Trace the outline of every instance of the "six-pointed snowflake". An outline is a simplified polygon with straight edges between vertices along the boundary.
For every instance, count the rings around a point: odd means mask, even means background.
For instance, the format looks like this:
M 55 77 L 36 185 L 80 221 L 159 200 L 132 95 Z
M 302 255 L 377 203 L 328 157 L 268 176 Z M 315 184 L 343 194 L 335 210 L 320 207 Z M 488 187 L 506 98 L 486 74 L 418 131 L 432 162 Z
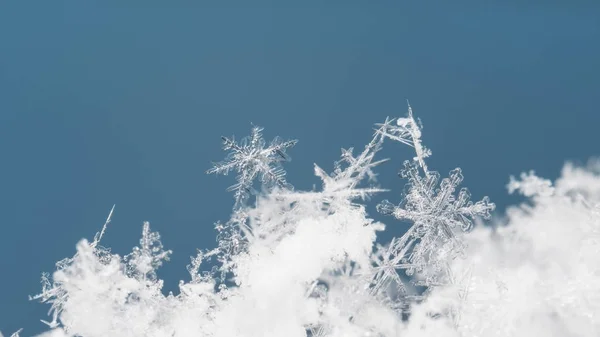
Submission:
M 372 280 L 373 289 L 377 292 L 387 288 L 394 282 L 399 289 L 405 288 L 396 270 L 404 270 L 408 276 L 417 273 L 415 284 L 427 287 L 454 282 L 454 277 L 449 273 L 448 261 L 464 253 L 464 242 L 458 238 L 459 227 L 464 233 L 472 228 L 474 219 L 478 217 L 487 219 L 496 206 L 486 197 L 476 203 L 470 202 L 470 194 L 466 188 L 461 188 L 456 197 L 454 193 L 464 178 L 459 168 L 451 171 L 449 177 L 445 178 L 438 184 L 440 177 L 439 173 L 428 170 L 425 159 L 432 153 L 421 144 L 421 133 L 422 125 L 415 120 L 409 104 L 408 117 L 396 119 L 396 126 L 392 125 L 392 120 L 388 119 L 379 125 L 377 133 L 383 137 L 401 142 L 414 148 L 417 156 L 411 161 L 405 161 L 400 177 L 408 179 L 405 197 L 401 204 L 397 205 L 385 200 L 376 207 L 379 212 L 387 215 L 391 215 L 400 220 L 412 222 L 412 227 L 399 239 L 394 239 L 386 249 L 380 248 L 376 253 L 377 258 L 374 262 L 374 274 Z
M 421 272 L 428 267 L 434 274 L 446 270 L 445 266 L 437 261 L 445 261 L 463 252 L 462 241 L 456 237 L 457 228 L 467 231 L 472 229 L 474 218 L 481 217 L 486 219 L 490 217 L 490 213 L 496 206 L 486 197 L 474 204 L 470 199 L 470 194 L 466 188 L 462 188 L 456 197 L 453 193 L 463 180 L 462 172 L 459 168 L 452 170 L 449 177 L 443 179 L 438 187 L 439 173 L 430 171 L 428 177 L 422 177 L 417 166 L 406 160 L 405 167 L 401 172 L 401 176 L 408 179 L 408 191 L 402 204 L 395 205 L 385 200 L 377 206 L 378 211 L 384 214 L 391 215 L 400 220 L 406 220 L 413 223 L 412 227 L 403 235 L 395 249 L 395 260 L 405 262 L 405 268 L 409 274 L 415 271 Z M 431 285 L 438 282 L 432 279 L 422 281 L 423 285 Z
M 232 138 L 222 137 L 224 151 L 230 151 L 225 160 L 218 163 L 214 163 L 212 168 L 207 171 L 208 175 L 213 173 L 226 175 L 232 170 L 237 171 L 237 183 L 231 186 L 228 190 L 233 191 L 237 208 L 243 205 L 252 192 L 252 186 L 255 179 L 259 176 L 264 186 L 276 186 L 286 188 L 292 187 L 285 180 L 285 172 L 281 165 L 282 162 L 290 160 L 289 156 L 285 153 L 286 149 L 295 145 L 298 140 L 284 141 L 277 137 L 266 147 L 266 143 L 262 136 L 262 128 L 254 126 L 250 136 L 243 139 L 239 144 Z

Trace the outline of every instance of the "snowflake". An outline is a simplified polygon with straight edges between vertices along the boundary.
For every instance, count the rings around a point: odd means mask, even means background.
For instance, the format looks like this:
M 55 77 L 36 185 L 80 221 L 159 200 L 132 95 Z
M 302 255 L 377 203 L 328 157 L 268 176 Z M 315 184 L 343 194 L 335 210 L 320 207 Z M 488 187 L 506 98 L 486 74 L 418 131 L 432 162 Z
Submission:
M 401 176 L 408 179 L 408 192 L 405 199 L 401 205 L 395 205 L 385 200 L 377 206 L 378 211 L 384 214 L 391 215 L 398 219 L 412 221 L 413 225 L 400 240 L 403 244 L 396 247 L 396 254 L 398 258 L 406 260 L 409 274 L 416 270 L 420 272 L 431 266 L 436 273 L 445 269 L 443 265 L 438 264 L 438 261 L 447 261 L 448 257 L 462 253 L 464 244 L 456 236 L 455 228 L 459 228 L 466 232 L 472 228 L 474 219 L 478 217 L 489 219 L 491 211 L 495 210 L 495 205 L 486 197 L 474 204 L 470 199 L 470 194 L 466 188 L 462 188 L 456 197 L 453 193 L 463 180 L 463 176 L 460 167 L 451 171 L 449 177 L 443 179 L 438 187 L 439 173 L 430 171 L 428 177 L 422 177 L 419 173 L 418 167 L 409 161 L 404 161 L 405 169 L 401 171 Z M 424 285 L 431 285 L 437 281 L 432 279 L 423 281 Z
M 386 138 L 401 142 L 414 148 L 417 156 L 411 161 L 404 161 L 404 168 L 400 173 L 400 177 L 408 179 L 405 198 L 399 206 L 385 200 L 376 207 L 380 213 L 393 216 L 399 220 L 412 222 L 411 228 L 399 239 L 394 239 L 387 249 L 379 249 L 374 262 L 373 287 L 374 291 L 379 292 L 388 288 L 391 283 L 395 283 L 399 290 L 405 289 L 397 270 L 404 270 L 407 275 L 411 276 L 417 273 L 416 285 L 428 287 L 455 282 L 454 277 L 450 273 L 447 262 L 464 253 L 464 242 L 457 236 L 459 227 L 464 233 L 472 228 L 474 219 L 479 217 L 488 219 L 495 206 L 487 197 L 476 203 L 470 202 L 470 193 L 466 188 L 462 188 L 455 197 L 455 191 L 464 179 L 460 167 L 451 171 L 449 177 L 440 180 L 439 173 L 428 170 L 425 160 L 432 152 L 421 144 L 421 134 L 422 124 L 416 122 L 409 104 L 407 117 L 396 119 L 396 126 L 392 125 L 393 119 L 386 119 L 385 123 L 377 124 L 379 128 L 376 133 Z
M 284 188 L 292 188 L 285 180 L 285 172 L 281 166 L 281 162 L 290 160 L 289 156 L 285 153 L 286 149 L 295 145 L 298 140 L 284 141 L 277 137 L 267 147 L 262 135 L 262 128 L 254 126 L 250 136 L 243 139 L 239 145 L 233 138 L 222 137 L 224 151 L 230 151 L 225 160 L 218 163 L 214 163 L 212 168 L 207 171 L 208 174 L 220 174 L 227 175 L 232 169 L 238 172 L 237 183 L 231 186 L 227 191 L 234 191 L 235 202 L 236 208 L 241 207 L 249 197 L 252 190 L 252 184 L 257 177 L 260 177 L 263 184 L 267 186 L 276 186 Z

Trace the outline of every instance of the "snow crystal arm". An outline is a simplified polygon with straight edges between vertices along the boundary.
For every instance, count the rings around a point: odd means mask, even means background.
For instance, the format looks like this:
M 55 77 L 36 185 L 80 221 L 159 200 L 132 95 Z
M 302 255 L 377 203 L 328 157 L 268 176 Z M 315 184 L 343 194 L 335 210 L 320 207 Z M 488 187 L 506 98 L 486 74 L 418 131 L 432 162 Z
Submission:
M 11 335 L 10 337 L 19 337 L 20 335 L 20 333 L 23 329 L 22 328 L 12 334 Z
M 335 163 L 335 174 L 338 179 L 353 178 L 352 187 L 356 186 L 366 175 L 371 179 L 374 179 L 375 175 L 372 170 L 372 168 L 388 160 L 385 159 L 373 162 L 375 154 L 380 151 L 383 143 L 383 137 L 376 133 L 372 139 L 359 156 L 355 158 L 352 153 L 354 148 L 342 149 L 342 155 L 340 161 Z M 341 169 L 342 163 L 346 163 L 348 165 L 346 169 Z
M 386 118 L 385 123 L 375 124 L 380 127 L 376 132 L 384 138 L 388 138 L 410 146 L 414 148 L 416 153 L 415 162 L 416 160 L 427 176 L 429 173 L 427 166 L 424 159 L 431 155 L 431 151 L 423 146 L 421 142 L 421 132 L 422 126 L 414 119 L 411 106 L 408 103 L 408 113 L 407 117 L 396 119 L 396 126 L 392 126 L 393 119 Z
M 376 166 L 388 160 L 385 159 L 374 161 L 374 156 L 381 148 L 383 139 L 379 134 L 375 134 L 371 141 L 356 158 L 353 154 L 353 148 L 346 149 L 342 149 L 341 159 L 334 163 L 334 171 L 329 175 L 315 163 L 314 168 L 315 175 L 321 179 L 323 184 L 323 191 L 289 195 L 293 200 L 308 199 L 317 199 L 328 204 L 336 203 L 334 201 L 345 203 L 357 198 L 366 198 L 376 193 L 387 191 L 376 187 L 357 188 L 357 185 L 361 183 L 366 176 L 371 181 L 375 180 L 376 175 L 372 169 Z M 285 196 L 285 194 L 279 196 Z
M 103 236 L 105 232 L 107 227 L 111 220 L 113 212 L 114 212 L 115 205 L 113 205 L 105 222 L 100 232 L 95 234 L 94 241 L 89 245 L 92 247 L 97 247 L 95 246 L 99 243 Z

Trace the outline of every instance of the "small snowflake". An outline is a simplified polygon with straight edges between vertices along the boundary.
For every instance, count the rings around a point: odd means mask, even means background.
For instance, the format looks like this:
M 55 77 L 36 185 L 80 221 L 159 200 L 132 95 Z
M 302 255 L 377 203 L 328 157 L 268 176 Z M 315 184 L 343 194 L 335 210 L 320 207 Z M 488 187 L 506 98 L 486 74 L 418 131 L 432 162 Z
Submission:
M 286 188 L 292 187 L 285 180 L 285 172 L 281 166 L 281 162 L 290 160 L 289 156 L 285 153 L 286 149 L 295 145 L 298 140 L 284 141 L 277 137 L 267 147 L 262 135 L 262 128 L 254 126 L 250 136 L 243 139 L 239 144 L 232 138 L 222 137 L 224 151 L 230 151 L 225 160 L 218 163 L 214 163 L 212 168 L 207 171 L 208 174 L 221 174 L 226 175 L 232 170 L 237 171 L 237 183 L 231 186 L 228 190 L 233 191 L 236 203 L 236 208 L 242 206 L 249 196 L 252 190 L 252 184 L 257 177 L 260 177 L 263 184 L 267 186 L 276 186 Z

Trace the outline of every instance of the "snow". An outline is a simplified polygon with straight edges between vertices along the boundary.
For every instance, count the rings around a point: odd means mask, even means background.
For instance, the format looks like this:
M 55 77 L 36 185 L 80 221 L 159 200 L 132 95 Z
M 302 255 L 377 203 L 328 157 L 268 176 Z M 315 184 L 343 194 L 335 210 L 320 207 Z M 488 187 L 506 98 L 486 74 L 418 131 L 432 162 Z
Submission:
M 207 172 L 219 174 L 237 173 L 237 183 L 231 187 L 235 201 L 230 221 L 217 224 L 218 248 L 198 251 L 188 267 L 190 281 L 180 281 L 180 293 L 164 295 L 156 271 L 171 254 L 160 243 L 160 236 L 144 223 L 140 245 L 124 258 L 99 245 L 111 216 L 92 242 L 79 241 L 75 256 L 60 261 L 54 274 L 44 274 L 42 293 L 33 297 L 51 305 L 49 331 L 39 336 L 129 336 L 291 337 L 428 336 L 600 336 L 600 165 L 596 161 L 583 168 L 568 163 L 555 184 L 530 172 L 509 180 L 509 191 L 523 194 L 527 201 L 510 209 L 504 217 L 489 219 L 495 206 L 487 197 L 473 203 L 467 188 L 459 188 L 463 178 L 459 167 L 443 179 L 424 162 L 431 152 L 422 145 L 422 124 L 414 118 L 410 105 L 407 116 L 377 124 L 374 137 L 356 157 L 351 149 L 345 149 L 331 174 L 315 165 L 315 174 L 323 182 L 321 191 L 295 191 L 286 180 L 282 164 L 290 159 L 285 151 L 297 143 L 275 138 L 267 147 L 258 126 L 241 143 L 223 136 L 227 157 Z M 397 203 L 385 201 L 376 207 L 393 222 L 400 220 L 411 222 L 411 228 L 402 236 L 382 245 L 375 240 L 385 225 L 370 218 L 365 207 L 367 197 L 385 190 L 375 184 L 375 168 L 386 159 L 375 159 L 384 141 L 397 141 L 415 149 L 415 158 L 406 161 L 402 175 L 407 181 L 407 194 Z M 202 270 L 202 262 L 215 258 L 220 266 L 212 271 Z M 260 191 L 253 187 L 258 179 L 262 185 Z

